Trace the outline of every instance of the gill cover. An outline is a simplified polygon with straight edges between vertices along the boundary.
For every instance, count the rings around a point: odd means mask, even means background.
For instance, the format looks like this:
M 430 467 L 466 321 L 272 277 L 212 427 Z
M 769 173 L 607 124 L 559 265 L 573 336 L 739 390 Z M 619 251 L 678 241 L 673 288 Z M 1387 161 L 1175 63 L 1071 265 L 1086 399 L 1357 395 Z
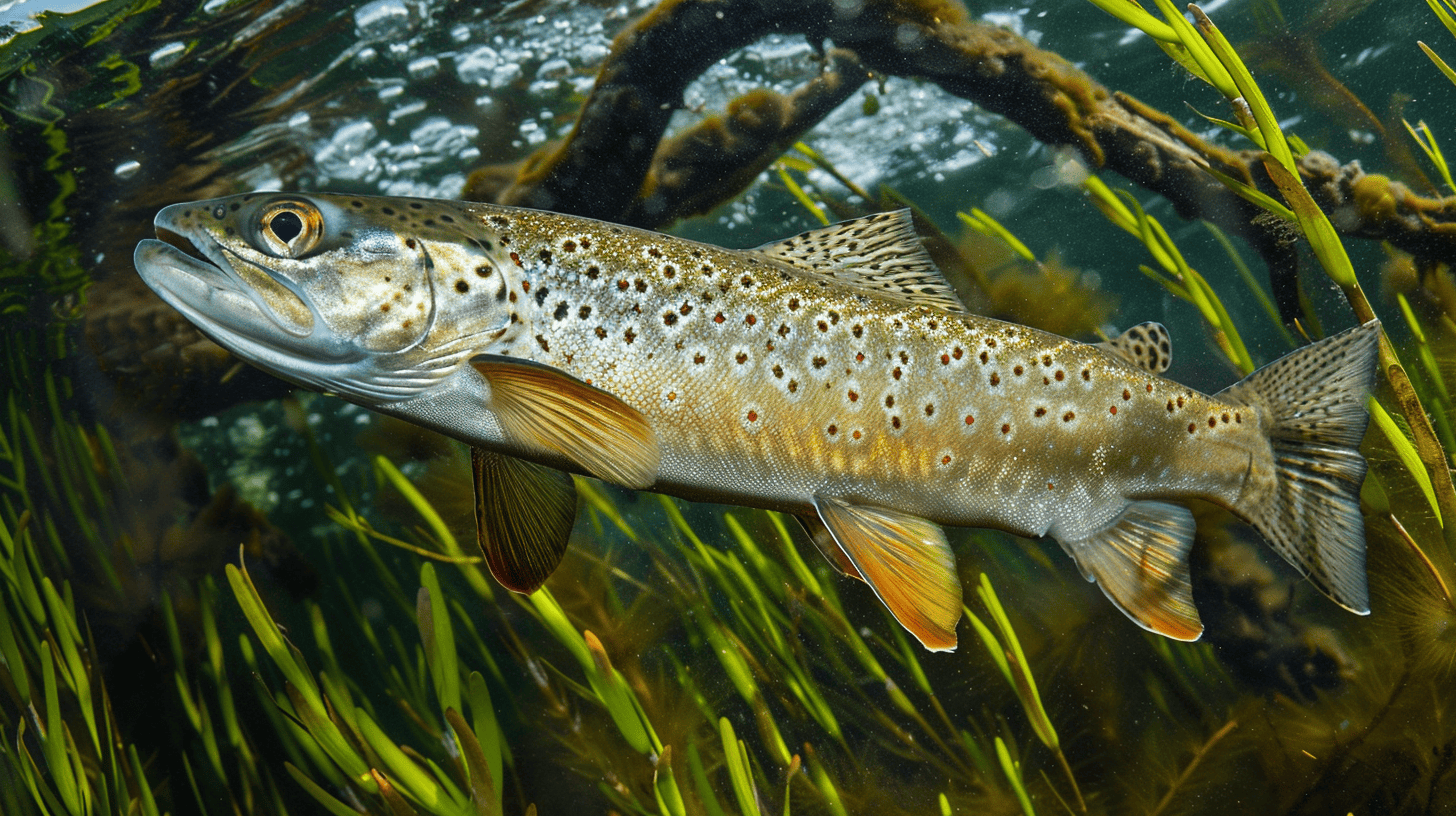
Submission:
M 344 196 L 253 194 L 166 207 L 155 219 L 159 240 L 142 241 L 134 256 L 142 279 L 211 338 L 240 357 L 293 383 L 374 403 L 407 399 L 450 373 L 475 350 L 478 337 L 433 331 L 439 321 L 440 283 L 428 242 L 394 216 L 402 205 L 394 200 Z

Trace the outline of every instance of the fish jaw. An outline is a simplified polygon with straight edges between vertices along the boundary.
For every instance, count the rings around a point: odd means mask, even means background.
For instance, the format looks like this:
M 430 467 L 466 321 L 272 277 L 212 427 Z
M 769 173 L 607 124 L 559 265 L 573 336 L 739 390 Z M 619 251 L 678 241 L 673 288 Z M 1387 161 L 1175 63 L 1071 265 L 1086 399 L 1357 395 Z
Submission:
M 444 373 L 439 365 L 428 365 L 423 371 L 404 353 L 381 353 L 368 350 L 330 327 L 306 291 L 255 263 L 255 275 L 264 276 L 297 300 L 287 317 L 237 272 L 236 264 L 249 262 L 234 252 L 227 252 L 207 235 L 178 222 L 177 210 L 192 204 L 164 208 L 155 219 L 160 239 L 142 239 L 134 253 L 134 263 L 144 282 L 214 342 L 257 367 L 294 384 L 371 404 L 407 399 L 437 381 Z M 308 323 L 292 317 L 306 312 Z

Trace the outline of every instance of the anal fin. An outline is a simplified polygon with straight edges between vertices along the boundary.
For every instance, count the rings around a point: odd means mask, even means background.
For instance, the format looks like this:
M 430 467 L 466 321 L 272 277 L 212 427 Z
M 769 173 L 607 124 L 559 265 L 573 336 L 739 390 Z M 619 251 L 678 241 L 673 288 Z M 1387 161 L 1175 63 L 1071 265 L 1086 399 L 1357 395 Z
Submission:
M 961 613 L 962 593 L 953 556 L 942 529 L 931 521 L 890 509 L 854 504 L 836 498 L 815 496 L 815 508 L 834 541 L 899 622 L 930 651 L 950 651 L 957 646 L 956 626 Z
M 1155 501 L 1136 501 L 1131 503 L 1107 526 L 1081 539 L 1060 541 L 1064 549 L 1072 556 L 1087 579 L 1097 582 L 1107 596 L 1130 618 L 1147 630 L 1181 641 L 1196 641 L 1204 629 L 1192 597 L 1188 557 L 1193 541 L 1195 525 L 1191 512 L 1181 505 Z
M 472 447 L 477 539 L 492 574 L 505 588 L 528 595 L 538 589 L 557 567 L 565 554 L 576 513 L 576 488 L 570 474 L 515 458 Z
M 634 489 L 647 489 L 656 481 L 661 455 L 655 431 L 641 413 L 607 392 L 583 382 L 559 370 L 532 362 L 497 356 L 484 356 L 471 359 L 471 364 L 488 382 L 492 391 L 489 408 L 494 411 L 508 439 L 518 445 L 569 459 L 593 477 Z

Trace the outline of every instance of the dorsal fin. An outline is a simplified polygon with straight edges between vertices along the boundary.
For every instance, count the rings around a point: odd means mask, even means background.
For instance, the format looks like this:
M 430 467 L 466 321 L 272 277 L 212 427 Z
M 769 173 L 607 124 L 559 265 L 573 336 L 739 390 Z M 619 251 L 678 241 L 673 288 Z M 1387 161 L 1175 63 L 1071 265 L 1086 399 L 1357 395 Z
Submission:
M 782 241 L 766 244 L 751 250 L 798 269 L 827 276 L 847 285 L 863 288 L 877 294 L 953 312 L 966 312 L 953 289 L 935 265 L 914 230 L 909 209 L 871 215 L 808 231 Z
M 1103 350 L 1120 357 L 1138 367 L 1155 374 L 1161 374 L 1167 370 L 1171 361 L 1171 348 L 1168 332 L 1161 324 L 1154 322 L 1144 322 L 1129 329 L 1117 337 L 1096 345 Z

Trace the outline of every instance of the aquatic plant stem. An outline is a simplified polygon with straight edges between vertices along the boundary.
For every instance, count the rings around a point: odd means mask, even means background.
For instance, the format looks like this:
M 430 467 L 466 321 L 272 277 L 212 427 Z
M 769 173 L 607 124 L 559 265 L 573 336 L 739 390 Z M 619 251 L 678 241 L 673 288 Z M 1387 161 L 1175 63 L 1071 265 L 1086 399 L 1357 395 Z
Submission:
M 1178 790 L 1182 787 L 1215 745 L 1239 725 L 1236 720 L 1230 720 L 1203 743 L 1193 757 L 1154 808 L 1147 816 L 1160 816 L 1171 803 Z

